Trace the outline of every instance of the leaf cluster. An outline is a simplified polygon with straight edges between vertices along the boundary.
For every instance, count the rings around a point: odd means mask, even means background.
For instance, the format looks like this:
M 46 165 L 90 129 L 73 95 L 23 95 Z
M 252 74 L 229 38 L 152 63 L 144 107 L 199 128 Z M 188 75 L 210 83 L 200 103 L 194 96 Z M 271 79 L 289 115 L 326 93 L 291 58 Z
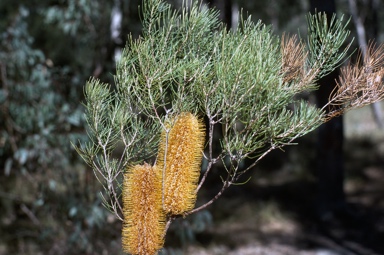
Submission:
M 329 21 L 327 16 L 321 13 L 307 16 L 308 30 L 308 45 L 309 51 L 308 64 L 313 68 L 318 68 L 319 70 L 318 77 L 320 78 L 328 74 L 341 64 L 347 55 L 353 40 L 340 52 L 340 50 L 351 32 L 347 28 L 349 21 L 343 23 L 344 15 L 337 19 L 335 14 L 333 14 Z

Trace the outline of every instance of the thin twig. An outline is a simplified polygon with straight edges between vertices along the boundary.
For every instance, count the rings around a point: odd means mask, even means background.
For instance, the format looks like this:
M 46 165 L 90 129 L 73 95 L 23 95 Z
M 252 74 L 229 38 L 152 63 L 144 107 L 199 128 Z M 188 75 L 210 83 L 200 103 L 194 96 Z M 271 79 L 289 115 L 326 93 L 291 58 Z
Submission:
M 20 205 L 21 210 L 26 214 L 35 225 L 40 225 L 40 221 L 39 220 L 31 210 L 30 210 L 24 203 Z
M 0 61 L 1 80 L 3 87 L 4 92 L 6 97 L 5 101 L 1 107 L 1 111 L 3 112 L 6 125 L 6 128 L 9 135 L 9 140 L 13 154 L 18 150 L 17 142 L 16 141 L 14 131 L 16 126 L 13 122 L 9 113 L 9 99 L 8 101 L 9 89 L 7 80 L 6 65 Z

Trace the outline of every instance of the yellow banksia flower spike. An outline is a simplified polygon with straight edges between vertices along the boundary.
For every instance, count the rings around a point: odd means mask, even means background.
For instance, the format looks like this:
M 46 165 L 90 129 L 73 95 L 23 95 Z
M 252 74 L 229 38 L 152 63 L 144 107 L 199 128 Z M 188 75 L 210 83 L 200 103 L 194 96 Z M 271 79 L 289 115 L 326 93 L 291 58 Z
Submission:
M 162 248 L 164 240 L 165 222 L 165 215 L 162 206 L 162 188 L 161 177 L 157 171 L 150 165 L 145 163 L 144 165 L 137 165 L 129 167 L 128 171 L 124 174 L 123 191 L 123 214 L 124 218 L 122 232 L 122 244 L 124 252 L 136 255 L 152 255 L 157 254 L 157 251 Z
M 182 113 L 176 116 L 169 128 L 168 139 L 165 131 L 163 132 L 160 144 L 158 158 L 158 171 L 163 171 L 163 207 L 166 213 L 170 215 L 178 215 L 193 209 L 196 201 L 196 190 L 199 177 L 204 145 L 205 132 L 203 122 L 191 113 Z

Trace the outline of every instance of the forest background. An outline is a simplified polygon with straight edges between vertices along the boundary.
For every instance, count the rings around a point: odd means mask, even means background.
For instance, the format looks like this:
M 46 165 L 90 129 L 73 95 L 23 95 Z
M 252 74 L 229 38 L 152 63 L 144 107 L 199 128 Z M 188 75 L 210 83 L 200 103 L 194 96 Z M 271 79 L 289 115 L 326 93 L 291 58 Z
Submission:
M 17 0 L 1 0 L 0 5 L 0 254 L 121 254 L 121 224 L 102 206 L 99 194 L 101 187 L 91 171 L 81 160 L 69 142 L 86 141 L 83 88 L 90 75 L 112 84 L 116 62 L 130 32 L 136 39 L 140 34 L 141 28 L 138 7 L 142 0 L 47 0 L 43 1 Z M 384 205 L 382 183 L 384 179 L 384 137 L 380 124 L 380 105 L 377 106 L 379 120 L 375 122 L 370 107 L 351 113 L 345 118 L 345 187 L 347 203 L 352 204 L 347 218 L 355 223 L 340 221 L 335 215 L 329 220 L 320 219 L 323 229 L 318 227 L 319 223 L 314 204 L 316 200 L 316 175 L 313 168 L 316 157 L 316 133 L 301 139 L 298 146 L 274 153 L 250 174 L 251 180 L 244 185 L 232 187 L 222 201 L 189 219 L 176 222 L 171 230 L 163 253 L 174 254 L 217 254 L 227 254 L 251 243 L 260 249 L 266 246 L 270 254 L 296 254 L 300 251 L 324 249 L 339 254 L 384 254 L 377 241 L 384 238 Z M 256 20 L 260 19 L 266 24 L 271 24 L 276 34 L 300 32 L 304 36 L 306 29 L 305 15 L 310 11 L 311 3 L 307 0 L 260 0 L 256 1 L 232 0 L 228 1 L 211 1 L 206 3 L 221 10 L 223 19 L 230 29 L 236 22 L 236 13 L 241 10 Z M 340 0 L 336 2 L 337 15 L 352 15 L 351 2 L 355 2 L 368 39 L 381 43 L 384 39 L 384 8 L 379 0 Z M 210 196 L 221 181 L 218 174 L 213 176 L 201 196 Z M 352 17 L 349 27 L 355 37 L 354 46 L 359 48 L 359 34 Z M 169 1 L 178 9 L 182 4 L 182 0 Z M 254 227 L 245 234 L 240 230 L 250 225 Z M 314 95 L 304 95 L 314 101 Z M 254 250 L 250 254 L 264 254 Z

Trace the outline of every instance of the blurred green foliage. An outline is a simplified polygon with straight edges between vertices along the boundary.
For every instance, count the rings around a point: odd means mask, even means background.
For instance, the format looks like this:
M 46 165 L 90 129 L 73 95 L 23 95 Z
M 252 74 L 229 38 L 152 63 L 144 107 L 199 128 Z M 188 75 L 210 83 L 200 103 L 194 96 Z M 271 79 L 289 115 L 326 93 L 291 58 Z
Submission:
M 111 244 L 93 242 L 100 235 L 108 236 L 101 229 L 105 228 L 108 217 L 107 212 L 102 207 L 97 194 L 100 186 L 88 177 L 88 169 L 83 165 L 78 163 L 78 159 L 69 141 L 85 140 L 83 109 L 81 103 L 83 95 L 83 82 L 90 76 L 97 65 L 102 65 L 107 74 L 102 79 L 110 80 L 108 71 L 114 64 L 106 55 L 100 54 L 103 48 L 109 47 L 109 22 L 104 22 L 102 18 L 109 20 L 111 5 L 108 1 L 18 1 L 1 1 L 0 6 L 0 100 L 0 164 L 3 170 L 0 174 L 0 237 L 0 254 L 54 254 L 96 253 L 95 251 L 111 250 Z

